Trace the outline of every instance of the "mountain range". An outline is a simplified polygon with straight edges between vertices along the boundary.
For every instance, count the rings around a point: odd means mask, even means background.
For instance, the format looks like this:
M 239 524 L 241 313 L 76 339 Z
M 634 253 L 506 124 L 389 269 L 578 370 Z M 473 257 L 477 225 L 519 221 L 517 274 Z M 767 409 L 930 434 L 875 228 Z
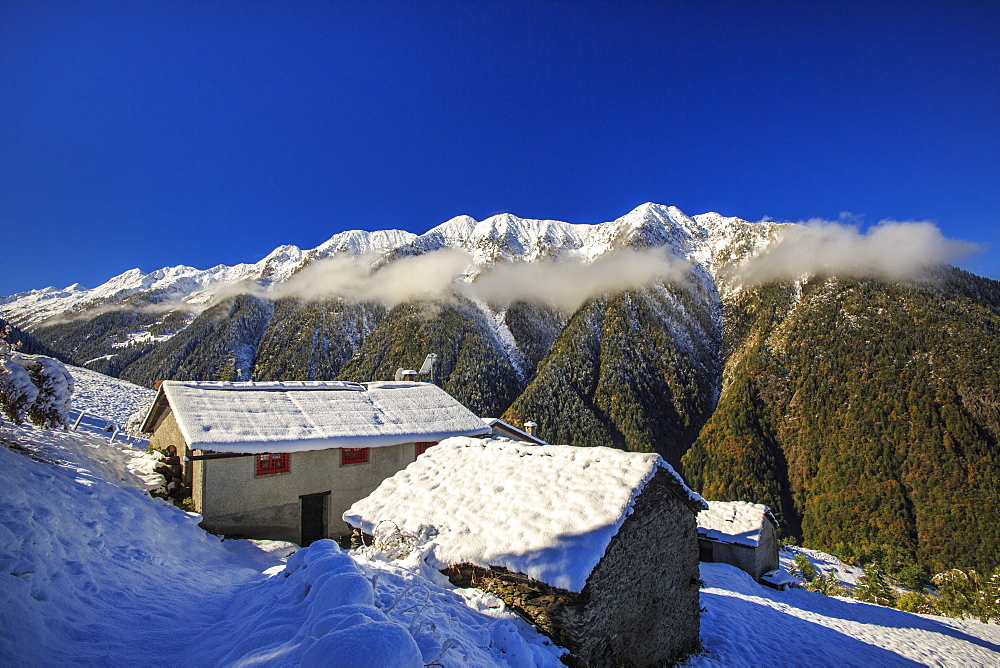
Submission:
M 416 368 L 430 351 L 439 354 L 435 380 L 479 415 L 500 416 L 516 424 L 533 421 L 548 442 L 659 452 L 708 498 L 765 502 L 778 512 L 786 537 L 850 558 L 876 561 L 914 578 L 952 565 L 990 570 L 998 564 L 1000 490 L 1000 283 L 907 252 L 905 236 L 927 233 L 925 228 L 898 229 L 889 249 L 861 236 L 845 251 L 842 237 L 792 224 L 752 222 L 711 213 L 689 216 L 674 207 L 646 204 L 613 221 L 590 226 L 500 214 L 482 221 L 458 216 L 420 235 L 397 230 L 341 232 L 311 251 L 283 245 L 257 263 L 200 270 L 179 265 L 146 274 L 134 268 L 97 287 L 46 288 L 0 298 L 0 317 L 12 324 L 28 344 L 77 365 L 148 386 L 161 379 L 389 379 L 398 368 Z

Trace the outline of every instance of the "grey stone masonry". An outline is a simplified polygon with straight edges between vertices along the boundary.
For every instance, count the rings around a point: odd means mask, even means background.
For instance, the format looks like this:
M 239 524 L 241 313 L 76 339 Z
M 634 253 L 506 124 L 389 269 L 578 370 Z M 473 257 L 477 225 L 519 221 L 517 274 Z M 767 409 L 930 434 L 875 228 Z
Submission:
M 699 576 L 696 510 L 668 473 L 661 471 L 647 484 L 635 502 L 634 512 L 626 519 L 579 594 L 564 591 L 499 568 L 484 569 L 467 564 L 455 565 L 444 571 L 456 586 L 476 586 L 496 595 L 560 645 L 572 651 L 575 663 L 594 666 L 617 665 L 662 665 L 676 660 L 697 649 L 700 630 Z

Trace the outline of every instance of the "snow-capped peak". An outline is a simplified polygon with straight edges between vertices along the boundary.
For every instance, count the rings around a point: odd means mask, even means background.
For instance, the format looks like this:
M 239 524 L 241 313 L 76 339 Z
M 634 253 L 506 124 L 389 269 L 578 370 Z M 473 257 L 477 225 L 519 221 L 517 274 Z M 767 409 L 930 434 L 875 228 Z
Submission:
M 88 305 L 114 303 L 139 292 L 156 291 L 156 299 L 207 304 L 217 292 L 216 284 L 254 282 L 265 290 L 288 279 L 308 263 L 341 254 L 382 256 L 388 260 L 397 255 L 417 255 L 445 248 L 455 248 L 470 252 L 476 265 L 490 266 L 499 262 L 532 262 L 544 259 L 574 258 L 588 262 L 622 247 L 659 248 L 703 268 L 705 275 L 715 274 L 717 265 L 745 256 L 773 236 L 772 224 L 755 224 L 711 212 L 691 217 L 676 207 L 646 202 L 616 220 L 595 224 L 577 224 L 561 221 L 522 218 L 510 213 L 495 214 L 479 222 L 469 215 L 459 215 L 419 235 L 396 229 L 376 231 L 351 230 L 339 233 L 309 251 L 294 245 L 281 245 L 253 264 L 219 265 L 203 271 L 183 264 L 146 273 L 135 267 L 90 290 L 76 283 L 63 289 L 43 288 L 0 299 L 0 314 L 20 325 L 28 325 Z
M 466 215 L 461 215 L 452 218 L 428 231 L 425 235 L 438 234 L 446 238 L 463 239 L 468 238 L 476 227 L 478 223 L 473 217 Z

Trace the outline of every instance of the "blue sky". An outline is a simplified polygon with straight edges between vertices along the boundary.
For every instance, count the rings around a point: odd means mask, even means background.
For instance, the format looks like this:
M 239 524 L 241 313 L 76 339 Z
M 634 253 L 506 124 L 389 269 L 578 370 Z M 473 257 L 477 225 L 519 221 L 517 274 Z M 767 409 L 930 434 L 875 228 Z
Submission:
M 0 294 L 76 282 L 92 287 L 123 271 L 186 264 L 198 267 L 256 261 L 281 243 L 312 248 L 342 229 L 402 228 L 420 233 L 460 213 L 482 218 L 500 212 L 588 224 L 612 219 L 647 201 L 675 205 L 690 214 L 714 211 L 753 220 L 838 219 L 845 210 L 871 224 L 883 219 L 934 221 L 948 237 L 980 242 L 986 250 L 959 265 L 1000 280 L 1000 2 L 978 2 L 363 2 L 65 2 L 3 0 L 0 6 L 0 230 L 3 234 Z

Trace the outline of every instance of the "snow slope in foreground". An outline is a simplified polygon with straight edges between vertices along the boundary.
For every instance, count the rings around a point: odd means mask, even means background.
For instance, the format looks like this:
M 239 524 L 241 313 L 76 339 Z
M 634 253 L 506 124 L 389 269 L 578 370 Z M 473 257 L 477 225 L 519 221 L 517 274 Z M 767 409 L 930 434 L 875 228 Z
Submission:
M 7 581 L 0 589 L 0 665 L 97 664 L 158 664 L 181 653 L 182 630 L 209 625 L 220 616 L 225 597 L 232 589 L 260 577 L 260 572 L 278 561 L 249 542 L 225 543 L 197 528 L 197 518 L 146 495 L 144 482 L 124 466 L 131 455 L 100 436 L 8 426 L 0 428 L 2 444 L 27 449 L 33 457 L 0 446 L 0 465 L 5 479 L 0 487 L 0 577 Z
M 223 541 L 197 527 L 198 518 L 145 494 L 146 481 L 130 472 L 130 462 L 150 456 L 97 435 L 7 425 L 0 429 L 0 542 L 0 665 L 290 665 L 420 666 L 434 659 L 446 666 L 558 666 L 557 649 L 490 597 L 473 593 L 468 599 L 423 577 L 418 564 L 388 563 L 374 558 L 362 566 L 328 540 L 295 553 L 284 567 L 282 558 L 296 546 L 265 541 Z

